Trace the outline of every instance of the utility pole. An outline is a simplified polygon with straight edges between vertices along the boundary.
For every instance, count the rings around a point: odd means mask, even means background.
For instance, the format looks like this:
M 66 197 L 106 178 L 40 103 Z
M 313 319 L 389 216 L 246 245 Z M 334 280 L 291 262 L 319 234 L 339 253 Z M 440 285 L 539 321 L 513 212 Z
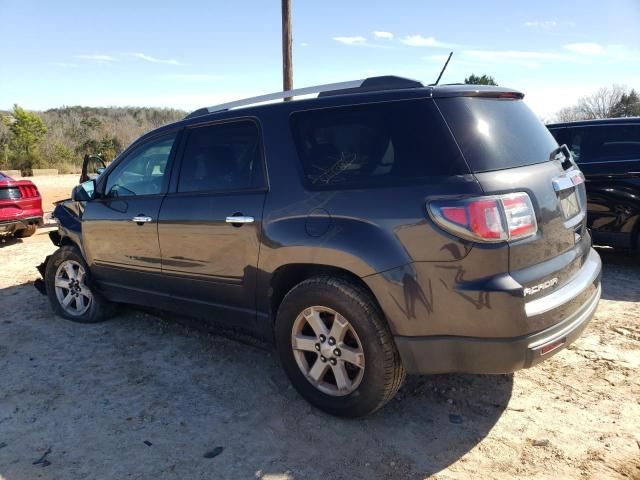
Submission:
M 293 86 L 292 47 L 291 5 L 291 0 L 282 0 L 282 44 L 283 66 L 283 91 L 291 90 Z M 290 100 L 288 97 L 284 100 Z

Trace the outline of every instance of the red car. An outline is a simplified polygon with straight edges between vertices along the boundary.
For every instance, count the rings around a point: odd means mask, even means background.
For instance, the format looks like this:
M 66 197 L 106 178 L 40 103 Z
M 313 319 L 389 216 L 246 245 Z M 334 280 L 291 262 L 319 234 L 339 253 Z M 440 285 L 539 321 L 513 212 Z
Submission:
M 5 234 L 10 234 L 20 238 L 28 237 L 34 234 L 36 230 L 43 222 L 42 200 L 39 192 L 36 186 L 30 180 L 14 180 L 10 177 L 0 172 L 0 235 Z

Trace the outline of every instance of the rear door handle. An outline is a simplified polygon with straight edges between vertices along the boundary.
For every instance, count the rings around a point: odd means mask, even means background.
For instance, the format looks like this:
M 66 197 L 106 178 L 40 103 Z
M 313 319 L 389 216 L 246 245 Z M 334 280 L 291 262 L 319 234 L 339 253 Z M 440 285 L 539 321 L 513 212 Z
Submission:
M 254 221 L 254 217 L 248 216 L 243 216 L 239 215 L 237 216 L 230 216 L 226 217 L 226 223 L 237 224 L 242 224 L 253 223 Z
M 148 223 L 152 221 L 152 218 L 144 215 L 137 215 L 132 218 L 131 221 L 139 224 L 146 223 Z

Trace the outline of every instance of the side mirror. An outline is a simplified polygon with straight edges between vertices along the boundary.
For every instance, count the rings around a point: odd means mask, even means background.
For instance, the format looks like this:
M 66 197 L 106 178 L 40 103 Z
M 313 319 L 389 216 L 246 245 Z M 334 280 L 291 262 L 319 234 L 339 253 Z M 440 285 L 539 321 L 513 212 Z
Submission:
M 89 180 L 73 188 L 71 197 L 73 201 L 77 201 L 84 202 L 92 200 L 95 198 L 95 190 L 96 184 L 95 180 Z

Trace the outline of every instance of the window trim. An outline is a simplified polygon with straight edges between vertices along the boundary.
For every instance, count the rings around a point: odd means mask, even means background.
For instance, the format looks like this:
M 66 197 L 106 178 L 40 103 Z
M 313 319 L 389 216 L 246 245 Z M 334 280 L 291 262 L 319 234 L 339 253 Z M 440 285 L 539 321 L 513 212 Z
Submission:
M 166 195 L 177 196 L 210 195 L 222 196 L 243 193 L 257 193 L 269 191 L 269 181 L 266 160 L 266 154 L 262 126 L 258 118 L 254 116 L 237 117 L 211 120 L 204 122 L 187 125 L 184 129 L 176 155 L 176 159 L 172 173 L 172 180 Z M 237 123 L 248 122 L 255 124 L 259 144 L 258 149 L 260 160 L 260 166 L 262 174 L 262 184 L 261 186 L 230 190 L 203 190 L 187 192 L 178 192 L 180 176 L 184 162 L 184 155 L 190 131 L 199 128 Z
M 159 195 L 164 195 L 167 193 L 171 179 L 173 166 L 178 146 L 181 140 L 183 127 L 179 128 L 155 133 L 150 136 L 135 141 L 128 147 L 113 161 L 108 165 L 104 173 L 100 177 L 96 186 L 96 192 L 100 195 L 95 199 L 112 201 L 116 199 L 146 198 Z M 165 178 L 163 181 L 161 192 L 143 195 L 130 195 L 114 197 L 109 197 L 106 191 L 106 187 L 109 177 L 117 167 L 128 159 L 130 154 L 135 152 L 138 148 L 173 134 L 175 137 L 167 162 Z

